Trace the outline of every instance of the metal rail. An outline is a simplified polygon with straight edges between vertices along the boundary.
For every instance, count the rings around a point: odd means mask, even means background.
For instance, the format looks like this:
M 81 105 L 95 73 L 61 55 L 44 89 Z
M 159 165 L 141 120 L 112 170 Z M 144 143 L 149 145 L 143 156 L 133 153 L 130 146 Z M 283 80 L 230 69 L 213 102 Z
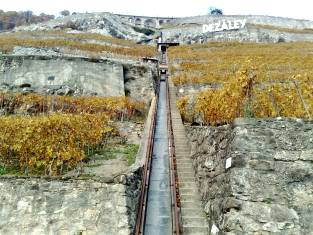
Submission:
M 180 200 L 179 191 L 179 187 L 176 162 L 176 161 L 174 138 L 172 121 L 171 108 L 170 95 L 168 79 L 168 73 L 166 76 L 167 104 L 167 115 L 168 143 L 169 154 L 170 178 L 170 184 L 172 204 L 172 228 L 173 234 L 179 235 L 182 234 L 181 219 Z M 166 53 L 162 53 L 162 64 L 167 65 L 167 58 Z
M 167 104 L 168 126 L 168 130 L 169 150 L 170 172 L 170 184 L 171 190 L 172 204 L 172 208 L 173 234 L 179 235 L 182 234 L 181 221 L 180 205 L 179 188 L 178 178 L 176 164 L 175 148 L 173 131 L 172 122 L 171 109 L 170 98 L 168 81 L 166 79 L 167 93 Z
M 169 174 L 171 197 L 172 230 L 172 234 L 178 235 L 182 234 L 181 224 L 180 209 L 180 203 L 178 186 L 178 178 L 176 168 L 176 163 L 175 150 L 173 130 L 172 125 L 171 108 L 169 92 L 169 86 L 166 78 L 166 93 L 167 121 L 168 141 L 169 163 Z M 158 108 L 159 92 L 159 88 L 160 80 L 157 84 L 156 100 L 155 104 L 153 108 L 149 130 L 147 147 L 145 159 L 141 189 L 139 200 L 139 203 L 137 207 L 137 215 L 135 228 L 134 235 L 140 235 L 144 233 L 144 229 L 146 217 L 147 205 L 147 198 L 149 189 L 149 185 L 151 169 L 152 155 L 153 151 L 154 139 L 156 124 L 156 120 Z M 163 54 L 161 60 L 161 64 L 166 65 L 166 56 L 167 55 Z
M 147 206 L 146 204 L 147 200 L 147 194 L 149 187 L 150 172 L 151 162 L 152 153 L 153 151 L 154 137 L 156 122 L 156 117 L 158 102 L 158 94 L 159 86 L 157 83 L 157 88 L 155 103 L 153 109 L 151 117 L 151 121 L 148 134 L 148 141 L 147 146 L 144 166 L 143 173 L 141 188 L 139 199 L 139 203 L 137 207 L 137 215 L 135 229 L 134 233 L 135 235 L 139 235 L 143 233 L 144 225 L 145 221 L 145 217 Z

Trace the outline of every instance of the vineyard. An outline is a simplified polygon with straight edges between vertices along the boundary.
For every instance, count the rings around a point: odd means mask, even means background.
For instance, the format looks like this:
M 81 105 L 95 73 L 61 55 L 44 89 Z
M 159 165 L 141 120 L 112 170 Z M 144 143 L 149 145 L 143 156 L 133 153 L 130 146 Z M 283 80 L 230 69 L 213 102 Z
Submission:
M 110 98 L 92 97 L 59 97 L 43 96 L 35 94 L 24 95 L 22 94 L 0 93 L 0 110 L 3 114 L 0 118 L 0 164 L 1 168 L 14 169 L 18 172 L 30 174 L 58 175 L 75 168 L 81 165 L 86 156 L 105 148 L 107 139 L 118 134 L 112 122 L 119 120 L 128 120 L 137 116 L 143 116 L 146 111 L 144 103 L 131 100 L 125 97 L 114 97 Z
M 59 47 L 71 50 L 77 50 L 89 53 L 93 56 L 97 55 L 99 56 L 105 53 L 109 53 L 117 55 L 136 57 L 150 57 L 154 56 L 156 52 L 153 46 L 139 45 L 131 41 L 127 40 L 118 39 L 111 37 L 93 33 L 90 34 L 86 33 L 73 34 L 64 32 L 65 31 L 50 31 L 42 33 L 38 32 L 26 33 L 13 33 L 0 35 L 0 50 L 4 53 L 10 53 L 15 46 L 46 48 L 52 48 Z
M 276 117 L 293 117 L 311 119 L 313 115 L 313 72 L 312 68 L 313 62 L 313 43 L 303 42 L 299 43 L 265 44 L 239 43 L 235 42 L 219 43 L 214 42 L 203 45 L 184 46 L 170 49 L 169 54 L 171 65 L 170 70 L 173 75 L 171 79 L 176 86 L 196 86 L 208 87 L 193 96 L 179 97 L 177 104 L 183 118 L 187 122 L 200 122 L 213 125 L 227 123 L 238 117 L 257 117 L 261 118 Z
M 91 114 L 98 113 L 105 113 L 109 117 L 115 119 L 120 119 L 124 117 L 129 119 L 130 117 L 134 116 L 135 112 L 144 113 L 146 107 L 144 102 L 136 101 L 126 97 L 81 97 L 59 96 L 47 96 L 36 94 L 29 94 L 25 95 L 21 93 L 10 93 L 0 92 L 0 109 L 5 114 L 13 114 L 34 115 L 53 113 L 53 112 L 75 114 L 87 113 Z

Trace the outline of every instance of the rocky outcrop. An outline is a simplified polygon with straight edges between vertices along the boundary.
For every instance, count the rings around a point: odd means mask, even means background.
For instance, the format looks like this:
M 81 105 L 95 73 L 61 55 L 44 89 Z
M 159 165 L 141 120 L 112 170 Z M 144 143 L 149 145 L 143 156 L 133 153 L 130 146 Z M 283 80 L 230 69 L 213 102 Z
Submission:
M 124 95 L 123 65 L 103 60 L 94 60 L 86 58 L 41 56 L 0 56 L 0 84 L 6 84 L 15 87 L 20 87 L 26 84 L 33 89 L 38 91 L 44 88 L 57 91 L 67 86 L 75 90 L 81 90 L 79 94 L 96 94 L 102 96 L 120 96 Z M 59 91 L 64 93 L 65 91 Z
M 110 96 L 122 96 L 126 95 L 139 100 L 145 100 L 148 104 L 154 95 L 155 83 L 157 79 L 157 65 L 141 64 L 137 62 L 117 61 L 101 59 L 93 59 L 82 57 L 74 57 L 50 55 L 39 55 L 4 55 L 0 56 L 0 90 L 15 91 L 26 93 L 34 92 L 51 95 L 87 95 Z M 40 54 L 46 51 L 41 51 Z
M 296 19 L 281 17 L 270 16 L 260 15 L 203 15 L 201 16 L 187 17 L 181 18 L 177 18 L 171 23 L 176 24 L 182 24 L 195 23 L 197 24 L 208 23 L 212 22 L 216 20 L 225 20 L 242 19 L 246 19 L 248 24 L 270 25 L 273 26 L 284 28 L 297 29 L 313 29 L 313 21 L 308 20 Z
M 251 42 L 258 42 L 275 43 L 282 42 L 305 41 L 313 41 L 313 33 L 301 33 L 283 32 L 285 31 L 267 29 L 253 25 L 246 26 L 246 28 L 238 30 L 226 31 L 210 33 L 202 33 L 202 25 L 196 25 L 198 26 L 186 27 L 180 27 L 168 29 L 162 31 L 165 39 L 168 42 L 179 42 L 183 44 L 188 44 L 203 43 L 213 41 L 228 41 Z
M 61 17 L 47 22 L 26 26 L 16 28 L 15 31 L 36 31 L 60 29 L 66 30 L 72 32 L 87 32 L 98 33 L 119 38 L 130 39 L 140 43 L 146 43 L 155 44 L 157 35 L 162 31 L 164 40 L 171 42 L 179 42 L 184 44 L 197 43 L 201 43 L 211 41 L 217 41 L 236 40 L 241 41 L 264 42 L 301 41 L 313 41 L 313 21 L 269 16 L 247 15 L 207 15 L 191 17 L 173 18 L 143 17 L 141 16 L 117 15 L 105 12 L 103 13 L 94 13 L 78 14 L 65 17 Z M 207 24 L 223 20 L 237 20 L 246 19 L 247 25 L 244 29 L 210 33 L 203 33 L 202 28 L 203 24 Z M 304 33 L 285 30 L 283 29 L 307 30 Z M 153 27 L 153 34 L 144 33 Z M 272 26 L 270 30 L 263 26 Z
M 124 68 L 124 78 L 125 94 L 130 97 L 135 99 L 144 101 L 149 103 L 154 95 L 156 86 L 156 82 L 158 78 L 157 69 L 157 65 L 140 65 L 136 66 L 129 64 L 125 64 L 123 68 Z
M 229 41 L 233 40 L 237 41 L 260 42 L 278 42 L 301 41 L 313 41 L 313 22 L 308 20 L 302 20 L 268 16 L 256 16 L 246 15 L 229 16 L 225 15 L 221 16 L 212 16 L 208 15 L 206 16 L 188 17 L 175 19 L 168 28 L 162 30 L 164 40 L 171 42 L 179 42 L 185 44 L 202 43 L 212 41 Z M 203 33 L 203 25 L 224 21 L 241 20 L 246 19 L 246 26 L 242 29 L 236 30 L 232 30 L 210 33 Z M 270 28 L 263 27 L 265 26 L 270 26 Z
M 33 24 L 29 26 L 23 26 L 15 28 L 14 31 L 20 32 L 23 31 L 44 31 L 57 29 L 61 29 L 78 31 L 82 32 L 99 33 L 105 35 L 126 39 L 130 39 L 136 41 L 143 41 L 151 38 L 144 34 L 135 31 L 133 27 L 125 23 L 121 20 L 119 16 L 106 12 L 100 13 L 80 13 L 64 17 L 59 17 L 50 21 L 37 24 Z
M 201 194 L 212 231 L 219 231 L 218 234 L 290 234 L 294 235 L 307 234 L 312 234 L 313 228 L 312 224 L 313 210 L 313 173 L 312 169 L 313 155 L 313 128 L 312 123 L 293 119 L 274 119 L 270 120 L 250 119 L 237 119 L 233 125 L 229 125 L 217 127 L 187 127 L 188 136 L 191 142 L 193 163 L 196 173 Z

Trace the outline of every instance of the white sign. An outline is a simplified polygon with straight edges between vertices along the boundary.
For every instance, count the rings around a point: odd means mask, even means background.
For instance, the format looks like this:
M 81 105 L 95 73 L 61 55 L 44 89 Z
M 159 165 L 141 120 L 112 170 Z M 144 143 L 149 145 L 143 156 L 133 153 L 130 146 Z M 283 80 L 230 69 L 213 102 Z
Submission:
M 213 225 L 211 229 L 211 234 L 213 235 L 217 235 L 219 231 L 218 227 L 214 224 Z
M 227 158 L 226 161 L 225 168 L 227 169 L 231 167 L 232 165 L 232 158 Z
M 204 24 L 203 27 L 203 33 L 212 32 L 229 31 L 227 30 L 241 29 L 245 27 L 246 23 L 246 19 L 242 19 L 244 20 L 222 20 L 215 23 L 208 24 Z

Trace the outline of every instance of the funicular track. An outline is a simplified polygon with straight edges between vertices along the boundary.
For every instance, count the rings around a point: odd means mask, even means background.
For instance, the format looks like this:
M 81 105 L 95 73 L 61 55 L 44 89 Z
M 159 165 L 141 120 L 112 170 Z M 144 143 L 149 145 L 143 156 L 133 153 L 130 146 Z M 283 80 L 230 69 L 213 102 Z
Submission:
M 180 130 L 183 126 L 177 117 L 179 115 L 173 97 L 173 85 L 168 83 L 167 74 L 160 73 L 160 80 L 157 89 L 156 101 L 154 104 L 149 132 L 143 176 L 139 204 L 137 208 L 137 219 L 134 234 L 154 235 L 187 234 L 208 234 L 205 218 L 201 213 L 200 201 L 197 194 L 191 161 L 185 142 L 181 145 L 181 138 L 186 138 L 181 136 L 182 131 Z M 166 58 L 165 52 L 160 59 L 160 69 L 167 69 Z M 178 145 L 178 152 L 181 159 L 176 158 L 176 149 L 175 145 Z M 179 192 L 180 182 L 182 185 L 182 192 Z M 197 209 L 193 207 L 196 204 Z

